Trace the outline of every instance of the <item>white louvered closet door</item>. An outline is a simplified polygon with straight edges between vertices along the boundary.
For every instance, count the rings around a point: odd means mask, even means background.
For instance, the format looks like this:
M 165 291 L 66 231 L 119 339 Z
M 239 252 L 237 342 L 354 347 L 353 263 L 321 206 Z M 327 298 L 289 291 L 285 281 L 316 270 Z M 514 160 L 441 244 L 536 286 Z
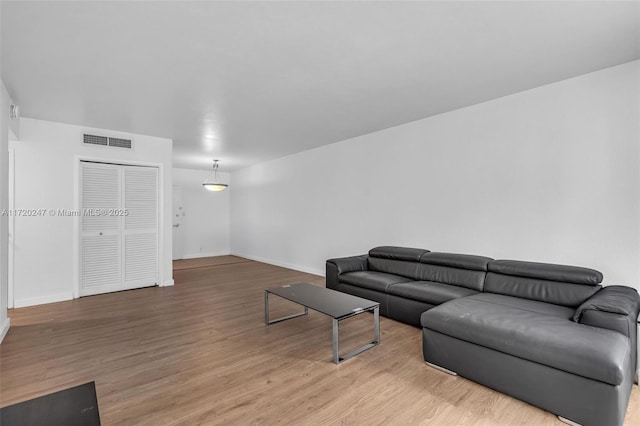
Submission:
M 80 296 L 90 295 L 114 291 L 122 290 L 122 219 L 115 215 L 104 214 L 122 209 L 121 185 L 121 172 L 119 166 L 104 164 L 81 162 L 81 208 L 80 291 Z
M 151 286 L 158 283 L 158 168 L 81 162 L 81 201 L 80 296 L 84 296 L 121 290 Z
M 150 167 L 123 166 L 124 174 L 124 206 L 127 214 L 124 218 L 124 288 L 129 289 L 154 285 L 158 283 L 158 169 Z

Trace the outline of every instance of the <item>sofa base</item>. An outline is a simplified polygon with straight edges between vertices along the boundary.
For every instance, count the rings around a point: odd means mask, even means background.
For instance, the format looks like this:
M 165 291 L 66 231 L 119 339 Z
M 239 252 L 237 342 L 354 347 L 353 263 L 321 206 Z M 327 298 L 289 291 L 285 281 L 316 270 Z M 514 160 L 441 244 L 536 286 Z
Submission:
M 336 286 L 336 290 L 375 301 L 380 303 L 380 315 L 414 326 L 420 327 L 420 315 L 424 312 L 434 307 L 434 305 L 424 302 L 409 299 L 402 297 L 344 283 L 340 283 Z
M 557 416 L 560 421 L 571 426 L 582 426 L 580 424 L 567 419 L 561 416 Z
M 386 317 L 389 317 L 388 312 L 388 300 L 387 302 L 388 295 L 384 293 L 373 290 L 352 285 L 343 283 L 338 283 L 336 290 L 359 297 L 374 301 L 380 303 L 379 314 Z
M 413 300 L 390 294 L 387 299 L 388 303 L 388 314 L 389 318 L 414 326 L 419 327 L 421 326 L 420 321 L 420 317 L 422 313 L 434 307 L 434 305 L 425 302 Z
M 461 376 L 503 393 L 534 405 L 576 423 L 586 426 L 609 425 L 623 425 L 632 382 L 632 374 L 627 374 L 621 385 L 615 386 L 579 376 L 451 337 L 423 327 L 423 354 L 425 361 L 455 372 Z M 630 369 L 629 365 L 624 365 L 625 370 Z
M 424 362 L 431 367 L 440 371 L 448 374 L 453 376 L 457 376 L 458 374 L 453 371 L 449 370 L 445 368 L 429 362 Z

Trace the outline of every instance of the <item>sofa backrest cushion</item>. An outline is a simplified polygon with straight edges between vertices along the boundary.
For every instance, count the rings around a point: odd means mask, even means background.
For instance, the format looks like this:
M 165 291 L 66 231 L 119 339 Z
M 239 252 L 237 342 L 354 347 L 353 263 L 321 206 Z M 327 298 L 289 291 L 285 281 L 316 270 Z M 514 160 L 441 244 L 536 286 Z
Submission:
M 421 263 L 445 266 L 478 271 L 488 271 L 488 264 L 494 259 L 487 257 L 472 255 L 435 252 L 430 252 L 422 255 L 420 259 Z
M 429 252 L 429 250 L 413 248 L 386 246 L 374 247 L 369 252 L 369 256 L 375 258 L 418 262 L 421 256 Z
M 506 275 L 511 275 L 553 281 L 596 286 L 602 282 L 603 276 L 601 272 L 588 268 L 573 266 L 542 263 L 510 260 L 494 260 L 489 263 L 488 268 L 489 272 L 494 272 Z
M 370 271 L 375 271 L 398 275 L 415 280 L 416 278 L 416 271 L 419 264 L 418 262 L 395 260 L 373 257 L 368 257 L 368 267 Z
M 600 272 L 592 269 L 573 266 L 506 260 L 497 260 L 489 263 L 484 288 L 485 292 L 501 294 L 545 302 L 575 308 L 598 291 L 603 277 Z
M 369 270 L 404 276 L 412 279 L 416 279 L 416 273 L 418 262 L 421 256 L 429 252 L 429 250 L 413 248 L 386 246 L 372 248 L 369 252 L 368 264 Z
M 416 279 L 422 281 L 434 281 L 469 288 L 478 291 L 482 291 L 488 264 L 493 259 L 485 257 L 471 255 L 430 252 L 422 255 L 418 266 Z

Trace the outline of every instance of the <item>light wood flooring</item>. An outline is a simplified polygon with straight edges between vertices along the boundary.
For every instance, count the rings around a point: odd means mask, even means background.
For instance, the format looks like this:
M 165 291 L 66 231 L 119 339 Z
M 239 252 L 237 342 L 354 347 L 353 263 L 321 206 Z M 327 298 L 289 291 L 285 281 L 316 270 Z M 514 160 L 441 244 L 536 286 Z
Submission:
M 173 260 L 173 270 L 176 271 L 180 270 L 197 268 L 201 267 L 218 266 L 242 262 L 246 262 L 247 260 L 239 257 L 230 255 L 224 256 L 208 257 L 188 259 Z
M 213 261 L 214 265 L 175 270 L 173 287 L 142 289 L 82 298 L 72 301 L 10 310 L 11 328 L 0 348 L 0 407 L 94 380 L 96 385 L 100 414 L 104 425 L 381 425 L 561 425 L 554 415 L 459 377 L 451 376 L 426 366 L 422 360 L 419 329 L 381 317 L 381 344 L 337 366 L 331 362 L 331 319 L 311 310 L 309 315 L 267 327 L 263 324 L 263 288 L 304 281 L 324 286 L 324 278 L 247 260 L 226 258 Z M 372 337 L 372 316 L 363 314 L 341 323 L 341 349 L 355 348 Z M 625 424 L 640 425 L 640 395 L 635 385 Z M 270 299 L 273 316 L 295 313 L 300 308 L 275 296 Z

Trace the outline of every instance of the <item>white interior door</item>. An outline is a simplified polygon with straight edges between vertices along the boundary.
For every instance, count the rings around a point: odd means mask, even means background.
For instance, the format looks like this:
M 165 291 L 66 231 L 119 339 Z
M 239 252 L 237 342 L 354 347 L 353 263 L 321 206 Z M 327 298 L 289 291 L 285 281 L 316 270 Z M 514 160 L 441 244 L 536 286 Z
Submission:
M 129 289 L 150 286 L 158 284 L 158 169 L 152 167 L 122 166 L 124 175 L 124 288 Z
M 154 285 L 158 283 L 158 168 L 81 162 L 80 221 L 81 234 L 80 261 L 80 296 L 96 294 Z
M 80 296 L 123 290 L 122 269 L 122 216 L 108 213 L 123 210 L 121 189 L 122 183 L 120 166 L 108 164 L 81 162 L 81 206 L 80 225 L 81 229 L 80 272 Z
M 183 224 L 184 210 L 182 200 L 182 186 L 174 185 L 173 188 L 173 207 L 172 224 L 173 228 L 172 235 L 172 259 L 175 260 L 182 259 L 184 254 L 183 251 Z

